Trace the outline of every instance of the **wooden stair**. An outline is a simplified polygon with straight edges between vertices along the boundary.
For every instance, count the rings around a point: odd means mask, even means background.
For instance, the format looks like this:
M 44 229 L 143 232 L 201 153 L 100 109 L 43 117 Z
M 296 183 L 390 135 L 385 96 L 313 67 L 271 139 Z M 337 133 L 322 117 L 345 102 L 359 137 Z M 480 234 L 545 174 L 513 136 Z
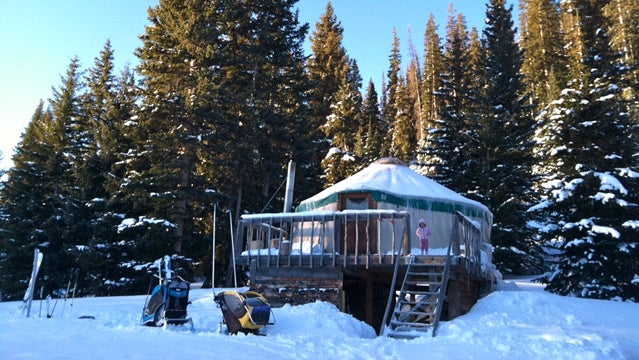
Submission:
M 393 311 L 388 324 L 384 331 L 385 336 L 394 338 L 411 339 L 430 333 L 434 336 L 436 331 L 445 298 L 450 262 L 450 257 L 410 256 L 404 279 Z

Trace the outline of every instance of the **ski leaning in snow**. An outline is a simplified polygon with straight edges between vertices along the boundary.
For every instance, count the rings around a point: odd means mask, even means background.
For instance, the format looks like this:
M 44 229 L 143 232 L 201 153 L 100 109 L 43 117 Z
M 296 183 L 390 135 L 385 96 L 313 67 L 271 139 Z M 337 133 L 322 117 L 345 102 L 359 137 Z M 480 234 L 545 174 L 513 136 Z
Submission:
M 28 287 L 23 299 L 23 311 L 27 310 L 26 311 L 26 317 L 30 316 L 31 307 L 34 293 L 37 275 L 43 259 L 43 254 L 36 248 L 34 251 L 34 260 L 32 272 Z

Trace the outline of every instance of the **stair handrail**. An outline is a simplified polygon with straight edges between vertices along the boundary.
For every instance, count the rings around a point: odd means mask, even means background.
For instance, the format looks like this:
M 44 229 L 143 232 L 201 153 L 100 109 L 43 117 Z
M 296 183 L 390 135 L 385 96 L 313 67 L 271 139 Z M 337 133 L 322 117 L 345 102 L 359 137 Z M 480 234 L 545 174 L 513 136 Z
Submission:
M 395 259 L 394 270 L 391 284 L 388 298 L 387 303 L 384 314 L 379 333 L 383 336 L 385 335 L 385 330 L 387 327 L 387 323 L 392 301 L 395 295 L 395 290 L 397 279 L 400 260 L 400 255 L 403 249 L 403 246 L 398 246 L 397 251 L 397 255 Z M 396 245 L 395 238 L 395 231 L 393 231 L 392 234 L 393 239 L 392 243 Z
M 435 337 L 439 324 L 440 317 L 443 306 L 443 304 L 446 294 L 452 257 L 453 257 L 451 253 L 452 249 L 453 240 L 458 234 L 458 223 L 457 221 L 453 223 L 453 229 L 447 252 L 446 261 L 444 268 L 444 272 L 442 278 L 442 284 L 440 288 L 440 295 L 439 293 L 433 324 L 432 337 Z

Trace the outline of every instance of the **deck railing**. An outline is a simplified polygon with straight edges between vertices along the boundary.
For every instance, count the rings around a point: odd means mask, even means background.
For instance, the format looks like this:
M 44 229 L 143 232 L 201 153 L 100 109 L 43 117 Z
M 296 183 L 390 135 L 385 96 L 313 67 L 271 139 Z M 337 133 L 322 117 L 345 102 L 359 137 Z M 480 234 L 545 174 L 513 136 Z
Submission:
M 393 264 L 397 254 L 408 254 L 410 250 L 410 225 L 409 214 L 403 211 L 381 210 L 348 210 L 344 211 L 322 211 L 290 213 L 243 215 L 239 222 L 237 234 L 239 250 L 238 262 L 242 263 L 257 260 L 257 266 L 277 266 L 304 265 L 311 267 L 318 266 L 361 265 L 369 266 L 373 263 L 381 264 L 388 263 Z
M 236 247 L 236 263 L 246 265 L 253 263 L 257 266 L 304 266 L 309 267 L 354 265 L 367 267 L 381 264 L 394 265 L 397 258 L 410 254 L 411 248 L 411 234 L 409 212 L 386 210 L 347 210 L 345 211 L 320 211 L 289 213 L 257 214 L 243 215 L 238 224 Z M 451 235 L 450 244 L 453 258 L 462 258 L 468 273 L 485 277 L 486 269 L 484 264 L 492 262 L 490 245 L 477 222 L 457 212 Z
M 468 273 L 485 277 L 491 277 L 491 273 L 486 264 L 492 264 L 492 248 L 489 241 L 483 234 L 480 224 L 457 211 L 456 216 L 456 226 L 454 226 L 451 238 L 452 254 L 455 258 L 462 255 L 465 259 L 465 265 Z

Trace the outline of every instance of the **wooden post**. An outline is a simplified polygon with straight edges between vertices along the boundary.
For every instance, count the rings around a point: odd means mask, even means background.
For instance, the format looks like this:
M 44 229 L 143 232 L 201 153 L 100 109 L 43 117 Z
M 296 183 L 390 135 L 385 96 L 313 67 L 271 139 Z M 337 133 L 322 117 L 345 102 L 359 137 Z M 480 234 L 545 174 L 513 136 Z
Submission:
M 367 324 L 373 324 L 374 315 L 373 312 L 373 299 L 374 295 L 373 286 L 373 280 L 368 273 L 365 278 L 365 320 Z
M 410 245 L 411 233 L 410 222 L 410 218 L 408 215 L 404 220 L 404 251 L 402 255 L 406 256 L 409 255 L 411 250 Z
M 461 315 L 461 307 L 460 290 L 459 283 L 455 280 L 450 279 L 448 285 L 447 290 L 448 312 L 448 318 L 452 319 L 460 315 Z
M 283 212 L 286 213 L 291 212 L 292 207 L 292 203 L 294 188 L 295 173 L 296 167 L 296 163 L 292 160 L 290 160 L 288 166 L 288 172 L 286 186 L 285 194 L 285 198 Z
M 250 268 L 250 282 L 251 286 L 255 286 L 256 282 L 257 266 L 257 262 L 254 258 L 253 260 L 251 260 L 249 268 Z
M 454 256 L 459 256 L 461 253 L 460 245 L 459 232 L 459 215 L 455 214 L 454 220 L 452 225 L 451 234 L 452 252 Z

